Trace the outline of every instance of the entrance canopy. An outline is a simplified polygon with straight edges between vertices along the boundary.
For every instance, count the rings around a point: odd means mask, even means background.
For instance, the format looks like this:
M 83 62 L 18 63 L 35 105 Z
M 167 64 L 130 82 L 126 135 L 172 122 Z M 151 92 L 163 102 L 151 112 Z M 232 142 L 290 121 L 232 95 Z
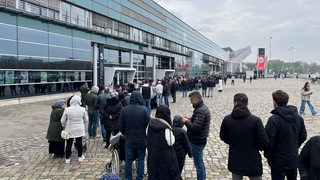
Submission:
M 136 71 L 136 69 L 134 68 L 116 67 L 104 67 L 105 77 L 104 76 L 105 81 L 104 84 L 112 87 L 113 88 L 115 84 L 113 82 L 114 77 L 115 77 L 117 72 L 125 72 L 126 74 L 124 81 L 127 82 L 133 81 Z
M 162 79 L 170 77 L 172 78 L 174 76 L 175 70 L 171 69 L 156 69 L 156 79 Z

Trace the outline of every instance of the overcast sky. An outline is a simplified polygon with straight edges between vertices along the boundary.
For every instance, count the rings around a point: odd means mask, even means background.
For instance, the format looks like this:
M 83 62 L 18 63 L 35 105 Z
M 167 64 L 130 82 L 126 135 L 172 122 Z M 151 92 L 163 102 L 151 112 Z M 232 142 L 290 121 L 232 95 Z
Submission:
M 255 62 L 257 55 L 257 49 L 261 47 L 266 48 L 266 55 L 269 56 L 269 49 L 270 37 L 272 37 L 271 44 L 271 59 L 280 59 L 286 61 L 292 60 L 291 52 L 293 52 L 293 61 L 303 61 L 320 63 L 320 0 L 266 0 L 262 1 L 258 0 L 153 0 L 168 10 L 176 16 L 210 39 L 221 47 L 230 47 L 235 50 L 251 45 L 252 53 L 244 62 Z M 287 50 L 291 47 L 295 47 L 293 51 Z

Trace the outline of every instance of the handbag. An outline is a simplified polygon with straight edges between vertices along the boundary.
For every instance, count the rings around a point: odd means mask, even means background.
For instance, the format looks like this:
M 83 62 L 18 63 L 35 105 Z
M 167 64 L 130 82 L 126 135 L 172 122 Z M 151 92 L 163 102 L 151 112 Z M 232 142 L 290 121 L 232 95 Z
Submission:
M 61 137 L 66 140 L 69 139 L 69 133 L 67 131 L 63 130 L 61 132 Z M 67 122 L 69 122 L 69 116 L 68 114 Z M 68 124 L 69 126 L 69 123 Z M 66 126 L 65 125 L 65 127 L 66 127 Z

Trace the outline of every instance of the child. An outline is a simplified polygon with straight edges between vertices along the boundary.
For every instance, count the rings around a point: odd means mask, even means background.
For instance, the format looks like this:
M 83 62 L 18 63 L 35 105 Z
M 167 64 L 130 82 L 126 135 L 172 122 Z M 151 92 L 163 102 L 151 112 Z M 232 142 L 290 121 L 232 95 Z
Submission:
M 176 115 L 174 118 L 173 123 L 173 133 L 175 137 L 175 142 L 173 146 L 175 150 L 177 159 L 178 161 L 180 173 L 181 173 L 184 166 L 186 153 L 191 158 L 192 156 L 189 144 L 188 136 L 187 138 L 186 132 L 183 128 L 184 125 L 181 119 L 182 118 L 180 115 Z

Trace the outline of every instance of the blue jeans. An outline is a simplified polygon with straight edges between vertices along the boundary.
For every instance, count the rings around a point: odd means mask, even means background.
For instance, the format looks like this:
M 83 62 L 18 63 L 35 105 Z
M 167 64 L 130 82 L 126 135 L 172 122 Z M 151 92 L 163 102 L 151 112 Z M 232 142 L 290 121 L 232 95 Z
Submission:
M 149 99 L 144 99 L 144 103 L 147 108 L 150 114 L 151 110 L 151 100 Z
M 187 90 L 183 90 L 182 93 L 183 93 L 183 97 L 187 97 Z
M 157 95 L 156 96 L 158 97 L 156 97 L 158 106 L 162 104 L 162 94 L 161 93 L 157 93 Z
M 134 149 L 128 148 L 126 145 L 125 150 L 125 179 L 128 180 L 132 180 L 132 163 L 135 159 L 133 158 L 137 157 L 138 161 L 137 166 L 137 175 L 136 180 L 141 180 L 143 179 L 144 171 L 144 162 L 146 150 L 146 148 L 136 149 Z
M 213 94 L 214 87 L 209 87 L 208 96 L 208 97 L 211 96 L 212 98 Z
M 202 97 L 206 97 L 207 95 L 207 89 L 203 89 L 202 87 Z
M 88 129 L 88 133 L 90 137 L 95 137 L 97 135 L 96 132 L 98 120 L 98 111 L 94 111 L 92 112 L 88 112 L 89 118 Z
M 203 158 L 203 152 L 205 145 L 197 145 L 190 143 L 190 145 L 193 157 L 194 164 L 196 168 L 197 174 L 197 180 L 205 180 L 206 178 L 206 172 L 204 163 Z
M 106 140 L 106 131 L 104 125 L 104 118 L 102 114 L 100 113 L 99 112 L 99 117 L 100 121 L 101 131 L 103 139 Z
M 306 101 L 302 100 L 301 103 L 300 110 L 300 114 L 304 114 L 305 106 L 306 102 L 307 103 L 309 107 L 312 114 L 313 115 L 315 115 L 317 113 L 310 101 Z
M 164 96 L 164 104 L 169 107 L 169 103 L 168 96 Z
M 199 90 L 199 85 L 197 84 L 195 84 L 195 90 Z

